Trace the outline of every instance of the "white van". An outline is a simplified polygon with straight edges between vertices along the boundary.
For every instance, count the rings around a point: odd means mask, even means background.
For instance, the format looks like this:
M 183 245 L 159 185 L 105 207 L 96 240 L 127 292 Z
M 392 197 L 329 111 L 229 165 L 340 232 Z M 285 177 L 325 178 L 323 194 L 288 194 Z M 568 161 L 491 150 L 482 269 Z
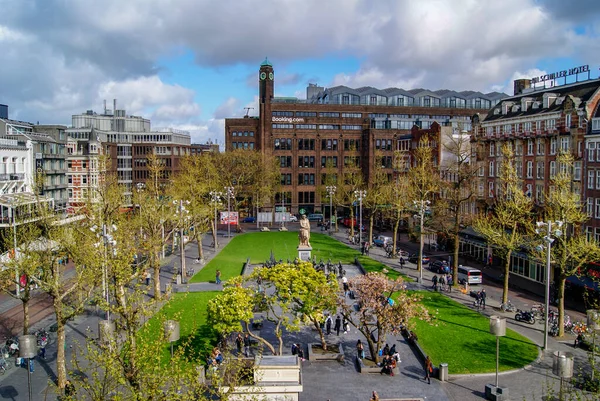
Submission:
M 476 284 L 482 284 L 482 272 L 479 270 L 471 267 L 459 265 L 458 270 L 458 283 L 461 284 L 468 283 L 469 285 Z

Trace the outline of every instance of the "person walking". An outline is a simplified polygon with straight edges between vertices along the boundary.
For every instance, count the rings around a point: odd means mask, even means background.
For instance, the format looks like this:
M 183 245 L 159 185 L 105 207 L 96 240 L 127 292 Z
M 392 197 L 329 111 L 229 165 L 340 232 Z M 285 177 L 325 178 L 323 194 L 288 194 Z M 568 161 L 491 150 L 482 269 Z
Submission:
M 447 285 L 448 287 L 448 292 L 451 292 L 452 287 L 453 283 L 453 278 L 451 274 L 449 273 L 446 278 Z
M 243 341 L 244 347 L 244 355 L 247 357 L 251 356 L 250 355 L 250 338 L 248 333 L 246 333 Z
M 336 317 L 334 329 L 335 330 L 337 335 L 339 336 L 341 327 L 341 319 L 339 315 Z
M 400 268 L 403 269 L 405 262 L 404 258 L 401 255 L 399 259 Z
M 435 291 L 437 291 L 438 278 L 437 275 L 434 275 L 432 278 L 432 284 L 433 282 L 432 289 Z
M 359 339 L 358 338 L 356 345 L 357 353 L 357 357 L 360 359 L 364 359 L 364 345 L 363 345 L 361 340 Z
M 374 392 L 373 390 L 372 395 L 369 401 L 379 401 L 380 399 L 378 394 L 375 390 Z
M 240 332 L 238 334 L 235 341 L 236 343 L 238 354 L 239 355 L 241 355 L 242 351 L 243 343 L 244 345 L 244 340 Z
M 485 309 L 486 305 L 486 297 L 487 297 L 485 289 L 483 289 L 481 290 L 480 299 L 480 303 L 482 308 Z
M 433 371 L 433 367 L 432 362 L 429 356 L 427 356 L 424 363 L 425 375 L 426 376 L 422 379 L 428 381 L 428 384 L 430 384 L 430 380 L 431 374 Z
M 221 271 L 218 269 L 217 268 L 215 275 L 216 273 L 216 284 L 221 284 Z
M 146 270 L 145 274 L 145 278 L 146 286 L 148 286 L 150 285 L 151 275 L 150 271 L 148 270 Z
M 328 315 L 326 321 L 326 334 L 329 335 L 331 334 L 332 322 L 332 320 L 331 315 Z

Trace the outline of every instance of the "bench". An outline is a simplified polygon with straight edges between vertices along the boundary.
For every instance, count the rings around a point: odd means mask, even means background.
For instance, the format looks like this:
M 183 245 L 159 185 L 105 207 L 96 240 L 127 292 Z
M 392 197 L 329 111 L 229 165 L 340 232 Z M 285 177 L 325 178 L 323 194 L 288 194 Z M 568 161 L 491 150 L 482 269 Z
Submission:
M 365 365 L 363 360 L 355 356 L 355 363 L 359 372 L 359 373 L 364 374 L 374 373 L 378 374 L 381 373 L 381 367 L 377 366 L 367 366 Z M 395 375 L 399 374 L 399 370 L 398 363 L 395 368 L 391 369 Z

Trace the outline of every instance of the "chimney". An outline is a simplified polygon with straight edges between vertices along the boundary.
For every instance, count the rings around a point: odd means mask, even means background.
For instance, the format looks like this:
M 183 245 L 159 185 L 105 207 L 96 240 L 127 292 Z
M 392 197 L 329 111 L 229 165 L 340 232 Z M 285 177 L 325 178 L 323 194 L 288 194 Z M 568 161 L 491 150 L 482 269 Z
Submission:
M 522 94 L 525 90 L 530 88 L 531 86 L 531 80 L 529 79 L 516 79 L 518 80 L 514 80 L 514 96 Z

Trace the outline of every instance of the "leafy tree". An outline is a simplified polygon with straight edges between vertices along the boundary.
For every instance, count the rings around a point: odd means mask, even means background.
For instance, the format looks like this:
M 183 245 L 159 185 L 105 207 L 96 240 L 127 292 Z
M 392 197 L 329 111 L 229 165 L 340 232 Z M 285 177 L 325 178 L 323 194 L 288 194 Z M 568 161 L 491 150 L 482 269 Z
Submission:
M 388 207 L 389 195 L 388 189 L 390 184 L 387 172 L 381 164 L 381 156 L 376 159 L 380 162 L 375 167 L 375 171 L 369 183 L 366 197 L 363 201 L 363 208 L 369 211 L 369 225 L 368 242 L 373 243 L 373 230 L 374 220 L 377 213 L 384 210 Z
M 427 320 L 431 319 L 427 310 L 420 302 L 419 294 L 408 292 L 401 277 L 391 281 L 384 274 L 372 272 L 362 276 L 358 276 L 350 280 L 351 285 L 358 301 L 357 310 L 356 305 L 348 303 L 344 296 L 339 302 L 344 317 L 365 336 L 372 357 L 375 362 L 379 361 L 378 351 L 386 340 L 388 334 L 396 334 L 400 329 L 401 324 L 410 329 L 410 318 L 417 317 Z
M 474 229 L 485 237 L 488 242 L 504 261 L 504 278 L 502 302 L 506 303 L 508 299 L 508 288 L 511 258 L 512 254 L 525 244 L 533 231 L 532 224 L 532 201 L 523 191 L 523 185 L 517 174 L 514 162 L 514 153 L 510 146 L 504 145 L 502 149 L 503 158 L 500 168 L 500 173 L 492 211 L 485 215 L 478 216 L 474 222 Z
M 558 309 L 559 313 L 558 320 L 559 336 L 564 336 L 564 296 L 566 279 L 570 276 L 577 274 L 589 263 L 600 258 L 600 248 L 597 242 L 586 235 L 582 230 L 582 226 L 589 218 L 583 209 L 579 193 L 573 192 L 573 158 L 571 154 L 561 152 L 557 157 L 558 170 L 556 174 L 551 180 L 551 189 L 545 198 L 544 211 L 545 221 L 555 222 L 560 221 L 563 225 L 562 234 L 557 236 L 555 232 L 550 232 L 550 237 L 554 239 L 551 249 L 551 256 L 555 271 L 555 276 L 557 280 L 558 300 Z M 543 251 L 539 255 L 540 259 L 545 260 L 546 252 L 545 246 Z M 540 234 L 547 235 L 547 228 L 540 228 Z M 554 223 L 553 228 L 559 227 Z M 552 280 L 549 276 L 546 280 Z
M 474 198 L 476 191 L 476 180 L 478 167 L 472 160 L 470 136 L 464 132 L 460 132 L 460 129 L 446 131 L 442 133 L 441 143 L 444 151 L 448 156 L 440 166 L 441 180 L 441 196 L 435 206 L 435 220 L 438 226 L 453 239 L 453 277 L 458 277 L 460 238 L 459 233 L 462 227 L 469 225 L 473 217 L 469 207 Z
M 407 174 L 409 184 L 408 199 L 414 203 L 422 216 L 425 212 L 426 206 L 434 200 L 440 189 L 439 172 L 434 164 L 432 140 L 428 135 L 424 135 L 420 140 L 417 147 L 413 152 L 414 161 Z M 423 236 L 424 232 L 420 232 L 419 251 L 419 256 L 417 266 L 417 271 L 422 272 Z
M 409 178 L 407 174 L 410 164 L 410 155 L 405 151 L 396 151 L 394 154 L 394 167 L 396 174 L 392 183 L 386 187 L 386 192 L 385 197 L 390 205 L 390 209 L 388 210 L 388 214 L 394 222 L 393 239 L 393 251 L 395 254 L 397 247 L 397 238 L 400 224 L 407 221 L 410 216 L 413 208 L 406 196 L 409 192 L 410 184 Z

